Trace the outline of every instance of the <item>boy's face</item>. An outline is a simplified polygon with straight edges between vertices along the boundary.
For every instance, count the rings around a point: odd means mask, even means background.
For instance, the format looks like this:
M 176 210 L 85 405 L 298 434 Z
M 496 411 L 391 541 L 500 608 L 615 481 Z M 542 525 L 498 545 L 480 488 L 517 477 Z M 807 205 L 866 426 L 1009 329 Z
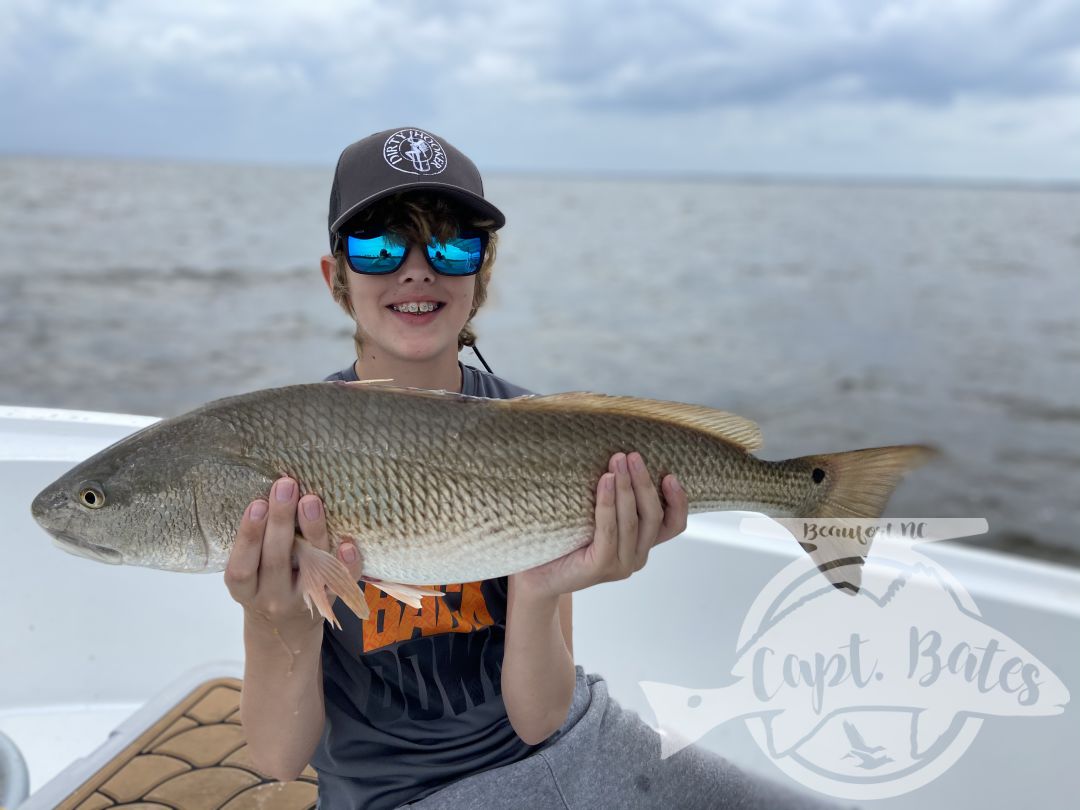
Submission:
M 476 276 L 451 277 L 436 273 L 427 263 L 420 246 L 412 245 L 401 267 L 393 273 L 384 275 L 366 275 L 348 271 L 349 296 L 362 341 L 365 355 L 376 353 L 407 361 L 430 360 L 448 353 L 456 357 L 458 352 L 457 337 L 471 313 Z M 393 305 L 434 301 L 439 305 L 436 311 L 426 314 L 411 314 L 394 311 Z

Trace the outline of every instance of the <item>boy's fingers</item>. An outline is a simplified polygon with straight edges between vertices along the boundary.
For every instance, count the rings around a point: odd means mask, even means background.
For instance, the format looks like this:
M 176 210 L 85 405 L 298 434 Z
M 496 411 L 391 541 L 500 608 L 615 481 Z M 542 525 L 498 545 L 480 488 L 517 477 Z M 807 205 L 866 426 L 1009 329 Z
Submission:
M 595 551 L 594 559 L 602 561 L 605 566 L 610 560 L 617 558 L 618 550 L 618 540 L 614 477 L 613 473 L 605 473 L 598 482 L 595 515 L 595 530 L 593 544 Z
M 616 508 L 618 527 L 617 555 L 622 568 L 633 568 L 638 536 L 638 509 L 625 454 L 620 453 L 613 456 L 612 463 L 614 467 Z
M 655 486 L 642 457 L 637 452 L 627 456 L 639 519 L 639 524 L 635 547 L 635 570 L 638 570 L 646 564 L 648 554 L 655 542 L 663 520 L 663 509 Z
M 672 539 L 686 530 L 688 515 L 688 497 L 674 475 L 668 475 L 663 480 L 662 484 L 664 491 L 666 503 L 663 520 L 657 540 L 657 544 Z
M 243 602 L 252 599 L 257 589 L 258 579 L 257 574 L 261 556 L 264 528 L 267 511 L 267 501 L 257 500 L 248 506 L 241 520 L 226 567 L 224 577 L 226 585 L 235 600 Z
M 272 487 L 269 500 L 269 516 L 267 520 L 263 543 L 261 573 L 267 581 L 262 584 L 282 595 L 290 589 L 292 581 L 292 568 L 291 561 L 296 532 L 296 506 L 298 498 L 298 489 L 295 482 L 289 478 L 280 478 Z
M 355 581 L 359 581 L 362 575 L 362 555 L 354 542 L 350 539 L 342 542 L 337 549 L 337 557 L 348 569 L 351 575 Z
M 329 551 L 329 544 L 326 527 L 325 515 L 321 499 L 315 495 L 309 494 L 301 498 L 298 505 L 297 516 L 301 534 L 307 542 L 324 551 Z

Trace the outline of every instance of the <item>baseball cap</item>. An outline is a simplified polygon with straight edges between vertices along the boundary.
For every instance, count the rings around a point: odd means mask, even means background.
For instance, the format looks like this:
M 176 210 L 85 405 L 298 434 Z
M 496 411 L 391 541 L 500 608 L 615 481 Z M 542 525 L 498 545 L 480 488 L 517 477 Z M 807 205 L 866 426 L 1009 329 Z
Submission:
M 347 222 L 376 201 L 399 192 L 425 189 L 438 191 L 451 197 L 481 216 L 495 220 L 494 230 L 505 226 L 505 215 L 484 198 L 481 176 L 475 164 L 463 153 L 445 140 L 423 129 L 406 127 L 386 130 L 372 134 L 346 147 L 340 155 L 335 171 L 329 202 L 328 226 L 331 252 L 337 248 L 339 240 L 336 234 Z

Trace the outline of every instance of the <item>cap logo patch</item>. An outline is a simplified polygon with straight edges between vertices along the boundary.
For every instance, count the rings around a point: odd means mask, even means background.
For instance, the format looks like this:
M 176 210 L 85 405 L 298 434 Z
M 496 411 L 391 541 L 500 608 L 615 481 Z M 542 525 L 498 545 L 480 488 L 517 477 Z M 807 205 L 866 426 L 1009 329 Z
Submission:
M 406 173 L 418 175 L 432 175 L 441 173 L 446 168 L 447 158 L 444 148 L 431 134 L 418 129 L 404 129 L 396 132 L 388 138 L 383 147 L 383 156 L 387 163 L 393 168 Z

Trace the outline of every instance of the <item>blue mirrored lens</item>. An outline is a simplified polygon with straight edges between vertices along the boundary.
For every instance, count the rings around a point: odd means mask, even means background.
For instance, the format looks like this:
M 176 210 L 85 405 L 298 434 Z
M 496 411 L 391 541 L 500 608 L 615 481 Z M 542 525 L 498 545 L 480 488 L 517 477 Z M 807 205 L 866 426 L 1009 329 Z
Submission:
M 433 242 L 427 246 L 427 254 L 433 266 L 438 272 L 449 275 L 469 275 L 478 271 L 483 259 L 483 244 L 480 237 L 460 237 L 441 244 Z
M 346 241 L 346 246 L 348 261 L 352 268 L 357 272 L 375 274 L 393 273 L 401 264 L 408 247 L 393 241 L 385 235 L 378 235 L 368 238 L 361 235 L 348 235 Z

